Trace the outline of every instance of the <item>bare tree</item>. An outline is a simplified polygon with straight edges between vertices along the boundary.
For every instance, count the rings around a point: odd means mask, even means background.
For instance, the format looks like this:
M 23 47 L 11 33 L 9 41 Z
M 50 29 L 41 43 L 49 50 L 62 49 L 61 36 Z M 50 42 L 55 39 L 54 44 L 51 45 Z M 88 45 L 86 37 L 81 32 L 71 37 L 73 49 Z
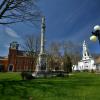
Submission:
M 34 23 L 39 20 L 40 20 L 41 13 L 37 6 L 37 1 L 39 0 L 0 0 L 0 24 L 10 24 L 18 22 L 26 22 L 26 21 Z
M 72 42 L 70 41 L 64 41 L 62 44 L 63 52 L 64 50 L 64 55 L 68 55 L 70 58 L 73 64 L 77 64 L 77 63 L 80 59 L 80 45 Z
M 58 41 L 55 41 L 51 42 L 51 43 L 49 47 L 49 53 L 54 56 L 57 57 L 59 57 L 61 55 L 60 51 L 61 47 L 61 43 Z
M 61 50 L 61 45 L 59 41 L 55 41 L 51 42 L 48 48 L 48 55 L 49 53 L 48 57 L 48 61 L 49 65 L 48 64 L 49 68 L 49 69 L 54 70 L 59 70 L 60 68 L 60 61 L 61 55 L 60 48 Z
M 30 35 L 26 35 L 24 38 L 24 42 L 22 46 L 22 47 L 26 53 L 25 54 L 29 57 L 33 59 L 33 60 L 32 64 L 31 69 L 36 67 L 33 66 L 36 66 L 37 62 L 38 54 L 40 46 L 40 37 L 36 37 L 36 36 L 32 34 Z
M 35 36 L 32 34 L 33 35 L 29 35 L 25 36 L 24 41 L 24 43 L 23 47 L 25 51 L 28 51 L 28 53 L 30 56 L 34 56 L 37 55 L 38 51 L 39 53 L 40 43 L 40 38 Z

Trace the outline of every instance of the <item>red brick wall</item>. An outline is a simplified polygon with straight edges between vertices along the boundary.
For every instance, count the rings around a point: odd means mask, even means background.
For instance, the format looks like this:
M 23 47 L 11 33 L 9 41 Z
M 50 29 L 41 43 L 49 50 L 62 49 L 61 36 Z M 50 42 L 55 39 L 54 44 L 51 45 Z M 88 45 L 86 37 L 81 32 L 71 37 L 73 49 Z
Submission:
M 35 69 L 35 59 L 31 57 L 23 56 L 17 56 L 16 59 L 16 71 L 34 71 Z
M 14 69 L 12 70 L 16 71 L 16 60 L 17 50 L 15 49 L 11 49 L 9 48 L 8 61 L 8 65 L 13 64 Z
M 35 69 L 36 59 L 32 57 L 26 56 L 22 56 L 22 54 L 20 55 L 18 54 L 17 56 L 18 50 L 14 49 L 9 49 L 8 61 L 8 65 L 13 64 L 14 68 L 14 71 L 34 71 Z
M 0 64 L 4 66 L 3 71 L 7 71 L 8 69 L 8 59 L 2 59 L 1 61 L 0 59 Z

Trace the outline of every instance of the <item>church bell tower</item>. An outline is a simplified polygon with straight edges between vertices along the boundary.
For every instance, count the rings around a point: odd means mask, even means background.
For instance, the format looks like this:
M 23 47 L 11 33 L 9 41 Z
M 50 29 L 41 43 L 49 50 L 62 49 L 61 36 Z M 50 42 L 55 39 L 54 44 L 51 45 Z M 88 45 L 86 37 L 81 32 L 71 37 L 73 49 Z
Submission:
M 83 46 L 83 55 L 82 60 L 86 60 L 90 58 L 91 58 L 91 54 L 90 56 L 89 51 L 86 45 L 86 43 L 84 39 Z

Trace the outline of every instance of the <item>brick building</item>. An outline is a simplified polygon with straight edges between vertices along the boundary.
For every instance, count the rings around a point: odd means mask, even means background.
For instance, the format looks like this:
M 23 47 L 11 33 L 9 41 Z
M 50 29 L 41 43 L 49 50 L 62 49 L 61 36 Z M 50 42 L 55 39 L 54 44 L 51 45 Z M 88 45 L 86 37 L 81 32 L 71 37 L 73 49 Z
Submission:
M 3 58 L 2 61 L 0 58 L 0 64 L 3 66 L 0 67 L 2 72 L 2 70 L 5 71 L 34 71 L 35 69 L 36 61 L 36 57 L 30 56 L 27 54 L 30 52 L 23 51 L 18 49 L 19 45 L 17 42 L 13 42 L 10 44 L 8 58 L 7 59 Z
M 7 71 L 8 61 L 8 57 L 0 57 L 0 72 L 5 71 Z

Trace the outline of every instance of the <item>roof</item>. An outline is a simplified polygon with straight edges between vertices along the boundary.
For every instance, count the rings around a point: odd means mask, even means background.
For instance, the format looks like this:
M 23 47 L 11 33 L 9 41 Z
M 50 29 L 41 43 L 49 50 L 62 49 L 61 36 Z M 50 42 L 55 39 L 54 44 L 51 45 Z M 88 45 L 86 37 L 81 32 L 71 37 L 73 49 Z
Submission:
M 8 56 L 2 56 L 4 57 L 0 56 L 0 60 L 4 60 L 8 59 Z
M 96 64 L 100 64 L 100 56 L 96 58 L 95 57 L 95 62 Z

